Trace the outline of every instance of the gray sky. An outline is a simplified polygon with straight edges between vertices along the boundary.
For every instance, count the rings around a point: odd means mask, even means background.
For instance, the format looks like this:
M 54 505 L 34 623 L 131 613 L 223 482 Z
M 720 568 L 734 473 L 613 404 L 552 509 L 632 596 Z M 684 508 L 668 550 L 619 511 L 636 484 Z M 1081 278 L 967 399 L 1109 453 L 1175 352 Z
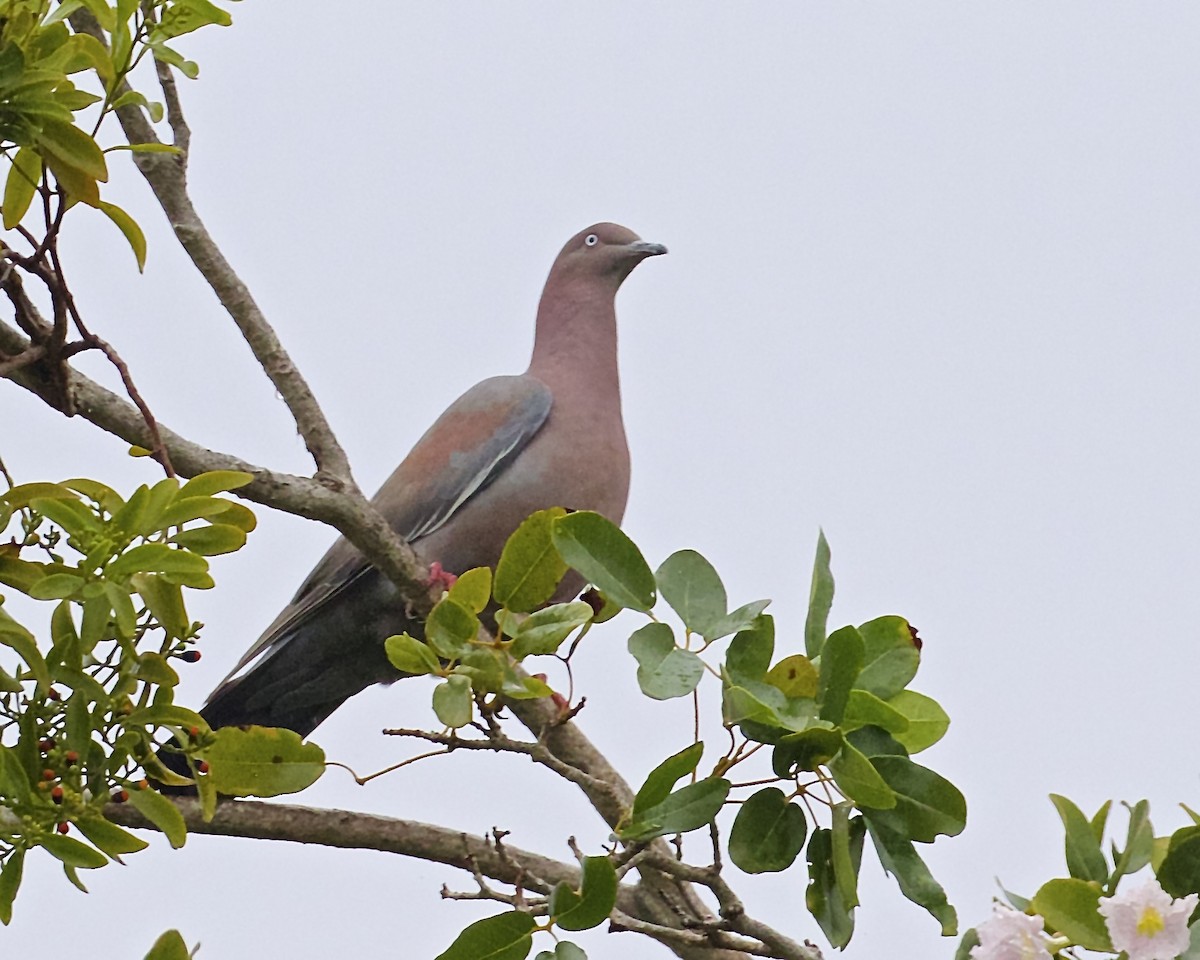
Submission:
M 654 565 L 678 547 L 698 548 L 718 566 L 736 603 L 771 595 L 784 651 L 801 649 L 808 571 L 819 524 L 831 540 L 839 589 L 834 624 L 903 613 L 927 641 L 916 687 L 940 700 L 955 719 L 948 738 L 924 756 L 968 796 L 967 833 L 922 850 L 968 926 L 986 916 L 995 876 L 1024 894 L 1063 871 L 1059 822 L 1045 794 L 1064 791 L 1090 812 L 1105 799 L 1151 799 L 1159 834 L 1182 824 L 1175 801 L 1197 801 L 1196 760 L 1173 747 L 1196 722 L 1198 393 L 1200 208 L 1200 11 L 1189 3 L 603 4 L 395 4 L 389 17 L 338 15 L 328 3 L 236 4 L 234 26 L 180 44 L 203 65 L 201 81 L 183 88 L 195 135 L 190 180 L 202 212 L 324 402 L 365 486 L 377 486 L 439 411 L 476 379 L 525 367 L 540 284 L 561 243 L 591 221 L 611 218 L 672 249 L 636 271 L 619 297 L 625 406 L 635 475 L 626 527 Z M 211 960 L 264 956 L 435 955 L 482 908 L 439 901 L 441 883 L 466 884 L 454 871 L 397 858 L 194 836 L 178 854 L 164 845 L 88 876 L 91 896 L 77 895 L 48 856 L 31 858 L 13 925 L 0 934 L 4 955 L 23 956 L 123 912 L 107 956 L 140 957 L 161 930 L 174 925 Z M 152 243 L 144 279 L 112 225 L 84 210 L 69 229 L 74 288 L 92 326 L 119 346 L 159 418 L 193 439 L 278 468 L 310 470 L 287 416 L 218 305 L 185 263 L 134 171 L 118 161 L 110 195 L 140 216 Z M 514 758 L 456 757 L 421 763 L 361 789 L 334 769 L 302 800 L 443 823 L 477 834 L 499 825 L 520 845 L 565 857 L 569 832 L 594 851 L 608 832 L 574 791 Z M 332 537 L 325 528 L 264 512 L 248 548 L 213 564 L 219 589 L 192 602 L 206 626 L 205 660 L 187 669 L 182 696 L 198 703 L 283 604 Z M 585 644 L 576 676 L 590 701 L 579 722 L 634 781 L 689 738 L 690 706 L 639 697 L 621 619 Z M 22 481 L 88 474 L 126 488 L 155 476 L 119 443 L 0 388 L 0 452 Z M 329 755 L 366 772 L 408 755 L 378 728 L 431 722 L 424 680 L 363 694 L 317 732 Z M 930 916 L 903 899 L 868 852 L 853 956 L 920 960 L 953 955 Z M 735 879 L 753 912 L 799 938 L 821 936 L 803 908 L 803 875 Z M 636 937 L 580 936 L 593 957 L 662 958 L 666 951 Z

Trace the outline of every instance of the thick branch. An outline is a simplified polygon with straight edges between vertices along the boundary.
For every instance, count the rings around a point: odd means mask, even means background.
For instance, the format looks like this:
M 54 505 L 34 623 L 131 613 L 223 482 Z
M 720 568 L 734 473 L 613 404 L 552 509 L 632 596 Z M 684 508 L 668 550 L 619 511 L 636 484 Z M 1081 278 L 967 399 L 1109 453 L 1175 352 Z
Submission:
M 373 850 L 440 863 L 470 872 L 475 868 L 486 877 L 502 883 L 519 884 L 532 875 L 552 886 L 563 880 L 578 888 L 581 876 L 577 864 L 562 862 L 505 844 L 499 846 L 489 839 L 421 822 L 347 811 L 249 800 L 222 800 L 211 823 L 203 820 L 197 799 L 181 797 L 171 799 L 182 812 L 189 833 L 285 841 L 342 848 Z M 105 816 L 114 823 L 136 829 L 159 829 L 131 805 L 111 803 L 105 809 Z M 620 901 L 626 908 L 635 907 L 631 889 L 621 892 Z

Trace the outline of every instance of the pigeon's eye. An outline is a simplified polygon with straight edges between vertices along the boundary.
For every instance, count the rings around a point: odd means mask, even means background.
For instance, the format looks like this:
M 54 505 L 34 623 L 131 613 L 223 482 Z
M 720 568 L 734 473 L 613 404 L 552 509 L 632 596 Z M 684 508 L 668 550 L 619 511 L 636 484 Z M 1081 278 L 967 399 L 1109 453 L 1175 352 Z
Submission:
M 598 236 L 595 234 L 589 234 L 585 239 L 585 244 L 590 247 L 595 246 L 598 242 Z

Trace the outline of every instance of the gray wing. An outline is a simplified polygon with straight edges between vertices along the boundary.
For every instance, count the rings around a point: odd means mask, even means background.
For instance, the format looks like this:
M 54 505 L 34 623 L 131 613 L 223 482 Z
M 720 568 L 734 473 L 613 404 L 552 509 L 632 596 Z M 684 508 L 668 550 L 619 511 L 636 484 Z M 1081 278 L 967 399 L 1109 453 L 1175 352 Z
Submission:
M 476 385 L 456 400 L 433 424 L 372 499 L 396 532 L 412 544 L 445 525 L 466 502 L 501 476 L 546 422 L 554 399 L 548 386 L 530 375 L 491 378 Z M 282 641 L 315 612 L 326 605 L 371 569 L 369 562 L 343 537 L 331 547 L 286 607 L 215 690 L 213 697 L 241 670 Z

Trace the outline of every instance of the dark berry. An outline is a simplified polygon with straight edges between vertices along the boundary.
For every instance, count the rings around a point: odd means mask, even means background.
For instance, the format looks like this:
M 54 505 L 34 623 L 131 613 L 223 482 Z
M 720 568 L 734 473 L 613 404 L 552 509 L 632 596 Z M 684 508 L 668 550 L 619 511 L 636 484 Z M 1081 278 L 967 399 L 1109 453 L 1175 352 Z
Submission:
M 50 688 L 47 695 L 50 700 L 57 702 L 62 699 L 61 695 L 55 688 Z
M 69 765 L 75 765 L 79 760 L 79 754 L 75 751 L 67 751 L 64 756 L 65 762 Z
M 125 790 L 121 789 L 114 792 L 111 796 L 112 803 L 125 803 L 129 798 L 129 793 Z
M 51 791 L 51 798 L 54 803 L 59 804 L 63 803 L 63 796 L 64 792 L 62 786 L 56 785 Z
M 180 654 L 180 658 L 187 663 L 195 663 L 201 659 L 201 651 L 197 650 L 189 650 Z
M 47 753 L 55 747 L 56 741 L 52 738 L 48 737 L 41 740 L 38 745 L 41 752 Z
M 65 822 L 59 822 L 56 827 L 58 833 L 64 835 L 69 832 L 69 823 Z
M 198 771 L 202 774 L 207 774 L 209 771 L 209 765 L 207 761 L 202 760 L 197 763 L 197 767 Z

